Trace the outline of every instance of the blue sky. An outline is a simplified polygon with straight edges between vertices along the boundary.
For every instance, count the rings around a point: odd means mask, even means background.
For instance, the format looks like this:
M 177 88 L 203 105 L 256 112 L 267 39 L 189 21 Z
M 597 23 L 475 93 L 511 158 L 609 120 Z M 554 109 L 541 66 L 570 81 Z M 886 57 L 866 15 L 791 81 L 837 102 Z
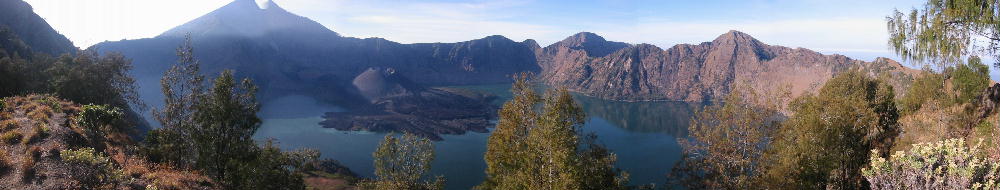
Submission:
M 731 29 L 743 31 L 768 44 L 807 48 L 826 53 L 838 53 L 869 61 L 877 56 L 896 57 L 887 50 L 885 19 L 895 9 L 907 10 L 922 4 L 923 0 L 754 0 L 727 1 L 719 0 L 686 1 L 672 0 L 474 0 L 468 1 L 448 0 L 410 1 L 392 0 L 273 0 L 288 11 L 310 18 L 345 36 L 360 37 L 379 37 L 404 43 L 464 41 L 497 34 L 516 40 L 534 39 L 544 46 L 581 31 L 594 32 L 610 40 L 634 43 L 649 43 L 665 48 L 680 43 L 697 43 L 709 41 Z M 27 0 L 42 17 L 79 46 L 86 47 L 102 41 L 153 37 L 162 32 L 231 2 L 227 0 Z

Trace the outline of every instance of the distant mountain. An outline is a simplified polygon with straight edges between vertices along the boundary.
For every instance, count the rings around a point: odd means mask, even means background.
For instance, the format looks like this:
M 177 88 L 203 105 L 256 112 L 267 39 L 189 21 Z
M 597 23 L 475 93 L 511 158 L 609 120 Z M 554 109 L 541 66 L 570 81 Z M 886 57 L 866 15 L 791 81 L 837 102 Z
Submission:
M 33 12 L 33 8 L 27 3 L 21 0 L 0 0 L 0 28 L 7 28 L 34 51 L 45 53 L 57 56 L 64 53 L 75 53 L 78 49 L 67 38 L 56 31 L 42 18 Z
M 887 59 L 879 59 L 872 63 L 856 60 L 840 55 L 825 55 L 806 49 L 768 45 L 738 31 L 731 31 L 712 41 L 695 45 L 682 44 L 666 49 L 647 44 L 632 44 L 610 41 L 594 33 L 582 32 L 543 48 L 533 40 L 516 42 L 502 36 L 491 36 L 466 42 L 402 44 L 379 38 L 360 39 L 342 36 L 313 21 L 286 11 L 273 2 L 268 2 L 264 8 L 258 7 L 253 0 L 238 0 L 153 38 L 100 43 L 92 47 L 103 52 L 114 51 L 121 52 L 134 59 L 135 71 L 144 98 L 158 102 L 161 97 L 158 83 L 164 71 L 175 63 L 174 49 L 182 43 L 183 36 L 190 34 L 193 38 L 196 56 L 202 63 L 203 70 L 212 75 L 224 69 L 234 69 L 240 75 L 254 79 L 261 89 L 263 99 L 291 94 L 312 96 L 321 100 L 350 107 L 364 101 L 353 83 L 355 78 L 370 68 L 393 68 L 403 77 L 423 86 L 441 86 L 508 83 L 511 75 L 520 72 L 535 72 L 539 82 L 606 99 L 638 101 L 643 100 L 704 101 L 720 98 L 728 93 L 734 84 L 747 83 L 766 89 L 791 84 L 793 94 L 813 91 L 834 75 L 852 68 L 867 69 L 874 76 L 891 76 L 898 87 L 904 87 L 916 72 Z
M 889 59 L 879 59 L 872 63 L 854 60 L 842 55 L 825 55 L 806 49 L 767 45 L 742 32 L 730 31 L 714 40 L 696 45 L 680 44 L 665 50 L 652 45 L 642 44 L 622 47 L 601 39 L 591 43 L 572 43 L 580 40 L 580 35 L 589 35 L 585 33 L 572 36 L 563 41 L 544 48 L 538 56 L 545 70 L 541 76 L 541 81 L 551 86 L 565 87 L 573 91 L 607 99 L 638 101 L 647 100 L 701 101 L 718 99 L 729 93 L 733 84 L 750 84 L 761 90 L 772 90 L 789 84 L 793 95 L 815 90 L 834 75 L 852 68 L 864 69 L 874 76 L 886 75 L 894 77 L 892 82 L 901 88 L 919 72 L 904 67 Z M 615 46 L 618 50 L 604 56 L 592 53 L 610 49 Z
M 135 59 L 135 71 L 144 98 L 158 101 L 161 97 L 158 82 L 163 72 L 175 63 L 174 49 L 182 43 L 184 35 L 191 34 L 194 44 L 196 57 L 200 60 L 204 71 L 211 74 L 217 73 L 223 69 L 235 69 L 237 74 L 254 79 L 262 87 L 262 98 L 276 97 L 286 94 L 303 94 L 313 96 L 321 100 L 342 104 L 356 103 L 356 96 L 349 95 L 352 79 L 371 67 L 394 68 L 411 81 L 425 85 L 449 85 L 492 84 L 509 82 L 511 75 L 520 72 L 537 72 L 541 70 L 536 63 L 534 49 L 540 49 L 534 41 L 516 42 L 501 36 L 491 36 L 480 39 L 455 43 L 436 43 L 402 44 L 378 38 L 363 39 L 344 37 L 307 18 L 295 15 L 286 11 L 273 2 L 261 9 L 251 0 L 238 0 L 214 11 L 153 38 L 100 43 L 90 48 L 104 52 L 117 51 Z
M 275 31 L 292 31 L 299 34 L 307 34 L 311 37 L 323 36 L 336 37 L 339 35 L 316 22 L 300 16 L 291 13 L 283 9 L 272 1 L 268 1 L 263 8 L 259 8 L 254 0 L 237 0 L 196 19 L 167 31 L 159 36 L 183 37 L 188 34 L 196 36 L 232 36 L 259 37 Z

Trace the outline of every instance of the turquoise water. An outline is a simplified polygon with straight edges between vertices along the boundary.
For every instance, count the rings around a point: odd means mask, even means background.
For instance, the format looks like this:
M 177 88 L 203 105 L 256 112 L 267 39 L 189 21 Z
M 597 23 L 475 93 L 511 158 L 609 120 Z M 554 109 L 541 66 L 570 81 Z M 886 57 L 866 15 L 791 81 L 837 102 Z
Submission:
M 618 167 L 630 173 L 632 184 L 645 184 L 654 183 L 661 187 L 666 180 L 665 176 L 680 157 L 680 148 L 677 143 L 677 138 L 685 138 L 688 121 L 692 113 L 699 106 L 681 102 L 626 102 L 610 101 L 576 95 L 576 100 L 584 107 L 588 116 L 588 123 L 582 128 L 586 132 L 592 132 L 598 135 L 598 141 L 612 150 L 618 157 Z M 335 159 L 361 175 L 372 176 L 373 170 L 371 154 L 386 134 L 363 132 L 345 132 L 320 127 L 321 115 L 329 111 L 344 111 L 336 106 L 317 104 L 315 100 L 302 96 L 291 96 L 265 103 L 261 115 L 264 119 L 264 124 L 255 136 L 258 140 L 270 138 L 278 140 L 285 149 L 308 148 L 317 149 L 323 153 L 323 157 Z M 447 189 L 468 189 L 478 184 L 484 177 L 485 164 L 483 158 L 489 133 L 480 133 L 470 132 L 463 135 L 443 135 L 444 140 L 435 142 L 436 157 L 432 167 L 432 175 L 442 175 L 448 180 Z M 509 99 L 509 85 L 498 85 L 463 86 L 463 88 L 496 94 L 502 99 Z

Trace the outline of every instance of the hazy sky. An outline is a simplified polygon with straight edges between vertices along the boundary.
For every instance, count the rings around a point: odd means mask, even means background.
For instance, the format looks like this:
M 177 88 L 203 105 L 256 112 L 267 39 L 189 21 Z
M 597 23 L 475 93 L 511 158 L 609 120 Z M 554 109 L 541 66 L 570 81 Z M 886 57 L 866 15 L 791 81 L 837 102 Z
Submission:
M 313 19 L 344 36 L 359 37 L 380 37 L 403 43 L 430 42 L 455 42 L 481 38 L 489 35 L 500 34 L 517 41 L 535 38 L 543 47 L 581 31 L 594 32 L 610 40 L 634 43 L 649 43 L 665 48 L 680 43 L 698 43 L 711 40 L 731 29 L 743 31 L 768 44 L 807 48 L 826 53 L 839 53 L 868 61 L 875 56 L 891 56 L 887 49 L 885 18 L 896 8 L 907 10 L 919 5 L 925 0 L 735 0 L 731 1 L 711 0 L 686 1 L 676 0 L 481 0 L 464 1 L 450 0 L 413 1 L 361 0 L 273 0 L 288 11 Z M 207 13 L 233 0 L 26 0 L 55 28 L 83 48 L 102 41 L 153 37 L 173 27 Z

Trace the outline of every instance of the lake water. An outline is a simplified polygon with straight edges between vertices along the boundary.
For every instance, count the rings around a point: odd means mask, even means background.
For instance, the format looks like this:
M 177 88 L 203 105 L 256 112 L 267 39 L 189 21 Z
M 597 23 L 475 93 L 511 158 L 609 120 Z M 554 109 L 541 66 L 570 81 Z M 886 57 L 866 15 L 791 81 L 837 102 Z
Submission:
M 658 186 L 662 186 L 666 180 L 665 176 L 680 157 L 680 148 L 676 139 L 685 137 L 688 123 L 694 110 L 699 109 L 698 105 L 681 102 L 628 102 L 610 101 L 582 96 L 575 96 L 576 100 L 583 106 L 587 113 L 588 121 L 582 130 L 597 134 L 599 142 L 611 149 L 618 157 L 617 166 L 630 173 L 632 184 L 645 184 L 654 183 Z M 331 158 L 339 161 L 358 174 L 365 176 L 373 176 L 372 153 L 386 134 L 365 132 L 347 132 L 323 128 L 318 123 L 322 121 L 321 114 L 331 111 L 345 111 L 332 105 L 323 105 L 310 98 L 303 96 L 289 96 L 266 102 L 261 114 L 264 124 L 254 137 L 259 140 L 270 138 L 278 140 L 284 149 L 309 148 L 320 150 L 325 158 Z M 443 135 L 444 140 L 435 142 L 436 157 L 432 165 L 432 175 L 442 175 L 448 180 L 446 189 L 469 189 L 483 180 L 485 167 L 483 158 L 489 133 L 480 133 L 470 132 L 463 135 Z M 497 85 L 462 86 L 463 88 L 496 94 L 503 99 L 510 99 L 509 85 Z

